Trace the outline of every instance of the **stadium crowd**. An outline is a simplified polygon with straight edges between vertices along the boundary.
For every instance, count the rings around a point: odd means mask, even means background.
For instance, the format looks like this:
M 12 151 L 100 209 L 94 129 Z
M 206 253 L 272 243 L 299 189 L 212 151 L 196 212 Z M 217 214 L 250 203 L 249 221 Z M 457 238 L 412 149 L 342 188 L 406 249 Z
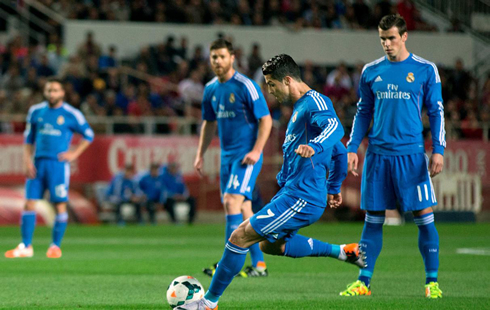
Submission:
M 40 1 L 65 17 L 70 19 L 124 21 L 181 23 L 192 24 L 225 24 L 253 26 L 280 25 L 289 25 L 294 28 L 298 28 L 365 29 L 376 29 L 378 23 L 382 16 L 398 12 L 406 19 L 408 30 L 429 31 L 436 30 L 435 26 L 431 25 L 424 20 L 412 0 L 318 0 L 272 0 L 268 1 L 260 0 L 256 1 L 248 0 L 176 0 L 172 1 L 156 0 L 86 0 L 80 1 L 58 0 L 42 0 Z
M 42 86 L 48 76 L 55 75 L 65 81 L 66 101 L 83 111 L 86 116 L 166 116 L 185 117 L 196 122 L 200 120 L 200 102 L 205 84 L 213 75 L 208 63 L 206 47 L 198 46 L 190 51 L 188 39 L 170 36 L 152 45 L 141 47 L 139 53 L 130 59 L 120 59 L 115 45 L 103 50 L 94 34 L 88 32 L 75 54 L 69 55 L 57 35 L 51 35 L 46 45 L 27 44 L 25 39 L 19 36 L 0 46 L 0 115 L 11 114 L 25 114 L 29 106 L 42 100 Z M 452 138 L 480 138 L 484 135 L 480 124 L 490 122 L 490 75 L 480 84 L 484 87 L 478 92 L 478 83 L 465 68 L 461 60 L 457 58 L 453 68 L 438 67 L 441 77 L 446 117 L 448 124 L 448 136 Z M 157 15 L 159 11 L 165 12 L 162 21 L 175 22 L 202 22 L 217 23 L 217 20 L 190 19 L 189 11 L 196 12 L 200 10 L 186 10 L 194 5 L 206 7 L 206 13 L 217 1 L 175 1 L 171 3 L 156 1 L 132 1 L 130 7 L 127 1 L 77 1 L 75 6 L 63 0 L 44 0 L 45 4 L 70 18 L 112 19 L 110 12 L 121 14 L 116 20 L 134 20 L 139 6 L 152 7 L 148 12 Z M 357 87 L 363 64 L 352 66 L 342 63 L 335 67 L 324 66 L 306 61 L 302 66 L 304 80 L 308 85 L 332 98 L 340 118 L 349 133 L 358 100 Z M 342 7 L 347 10 L 365 6 L 364 0 L 356 0 L 351 6 L 349 1 L 318 1 L 304 2 L 292 1 L 228 1 L 220 7 L 221 13 L 217 16 L 227 16 L 228 12 L 241 12 L 232 5 L 248 6 L 252 12 L 262 5 L 278 5 L 280 20 L 288 20 L 294 16 L 311 16 L 303 20 L 313 20 L 316 8 L 321 7 L 321 12 L 328 12 L 324 5 L 333 8 L 339 17 Z M 264 61 L 258 43 L 253 46 L 249 55 L 245 55 L 242 47 L 236 46 L 236 69 L 254 79 L 260 84 L 263 80 L 260 68 Z M 377 23 L 370 17 L 383 15 L 394 10 L 404 13 L 404 8 L 414 4 L 409 0 L 404 0 L 393 6 L 390 1 L 378 1 L 373 8 L 365 7 L 366 12 L 381 11 L 375 15 L 354 14 L 358 16 L 369 16 L 365 21 L 356 20 L 355 24 L 370 29 Z M 291 107 L 279 104 L 264 91 L 272 116 L 279 126 L 285 126 L 291 114 Z M 115 124 L 115 133 L 142 133 L 144 129 L 142 125 Z M 19 132 L 23 130 L 24 123 L 2 122 L 1 132 Z M 155 133 L 168 133 L 175 129 L 166 125 L 156 127 Z M 300 13 L 289 14 L 296 6 L 300 6 Z M 181 18 L 177 21 L 166 19 L 166 15 Z M 180 8 L 184 8 L 184 14 L 174 13 Z M 152 21 L 142 10 L 140 15 Z M 273 17 L 263 18 L 270 24 Z M 412 27 L 419 27 L 421 23 L 414 23 Z M 271 12 L 262 8 L 260 12 Z M 410 18 L 405 17 L 409 26 Z

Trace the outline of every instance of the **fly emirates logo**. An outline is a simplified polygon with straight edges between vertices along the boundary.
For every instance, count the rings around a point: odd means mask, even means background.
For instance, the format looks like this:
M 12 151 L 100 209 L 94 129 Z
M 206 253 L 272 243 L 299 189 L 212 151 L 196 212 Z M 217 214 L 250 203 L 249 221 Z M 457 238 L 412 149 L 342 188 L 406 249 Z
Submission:
M 383 99 L 402 99 L 407 100 L 411 99 L 411 93 L 407 92 L 398 91 L 398 85 L 392 84 L 388 84 L 387 87 L 387 91 L 376 91 L 376 95 L 378 100 Z

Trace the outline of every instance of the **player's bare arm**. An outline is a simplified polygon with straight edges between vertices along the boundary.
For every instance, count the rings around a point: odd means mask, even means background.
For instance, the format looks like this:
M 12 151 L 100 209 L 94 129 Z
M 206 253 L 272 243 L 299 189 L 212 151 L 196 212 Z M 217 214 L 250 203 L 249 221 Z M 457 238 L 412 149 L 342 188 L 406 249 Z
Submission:
M 358 175 L 357 168 L 358 170 L 358 157 L 357 153 L 349 152 L 348 155 L 348 172 L 353 173 L 351 174 L 357 177 Z
M 433 177 L 437 175 L 442 172 L 444 163 L 444 159 L 443 155 L 437 153 L 433 153 L 431 156 L 429 166 L 430 176 Z
M 242 161 L 242 164 L 249 165 L 253 165 L 259 160 L 262 153 L 265 145 L 270 135 L 271 130 L 272 126 L 272 119 L 270 115 L 267 115 L 259 119 L 259 122 L 257 139 L 252 150 L 246 154 Z
M 60 153 L 58 156 L 59 161 L 62 161 L 71 162 L 77 159 L 88 147 L 91 143 L 92 142 L 84 139 L 77 145 L 75 149 Z
M 34 150 L 34 145 L 30 144 L 24 144 L 24 166 L 25 174 L 28 178 L 32 179 L 36 177 L 36 169 L 32 159 Z
M 199 140 L 198 150 L 195 158 L 194 167 L 200 176 L 204 176 L 203 171 L 204 155 L 212 140 L 216 132 L 217 126 L 217 121 L 208 121 L 204 120 L 201 128 L 201 132 Z

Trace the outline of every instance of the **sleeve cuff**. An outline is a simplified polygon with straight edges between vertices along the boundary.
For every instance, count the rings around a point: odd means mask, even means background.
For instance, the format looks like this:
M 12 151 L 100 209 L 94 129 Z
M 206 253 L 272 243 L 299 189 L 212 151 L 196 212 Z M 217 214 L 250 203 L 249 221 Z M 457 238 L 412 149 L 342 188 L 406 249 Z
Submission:
M 347 152 L 350 153 L 357 153 L 358 147 L 359 147 L 358 145 L 354 145 L 350 144 L 347 148 Z
M 433 146 L 433 153 L 435 153 L 439 154 L 444 155 L 444 152 L 445 148 L 443 146 L 439 145 L 435 146 Z
M 315 154 L 318 154 L 322 152 L 323 150 L 323 148 L 319 145 L 315 143 L 308 143 L 308 146 L 312 147 L 315 152 Z

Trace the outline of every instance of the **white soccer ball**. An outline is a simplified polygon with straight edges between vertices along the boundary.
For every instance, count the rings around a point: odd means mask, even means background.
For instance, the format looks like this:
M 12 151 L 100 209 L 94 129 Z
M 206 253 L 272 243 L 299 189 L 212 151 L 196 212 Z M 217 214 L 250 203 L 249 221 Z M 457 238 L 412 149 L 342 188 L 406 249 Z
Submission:
M 200 282 L 195 278 L 191 276 L 184 275 L 176 278 L 172 281 L 168 287 L 166 295 L 168 303 L 172 308 L 193 302 L 200 299 L 204 297 L 204 289 Z

